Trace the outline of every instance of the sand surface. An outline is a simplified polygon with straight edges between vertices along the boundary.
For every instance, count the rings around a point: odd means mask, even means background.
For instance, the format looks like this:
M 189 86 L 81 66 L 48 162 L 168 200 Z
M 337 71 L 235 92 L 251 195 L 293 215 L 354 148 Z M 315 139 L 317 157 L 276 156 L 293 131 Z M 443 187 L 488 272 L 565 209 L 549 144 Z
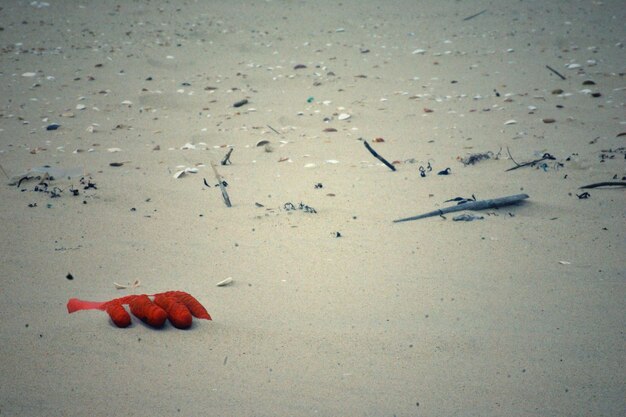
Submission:
M 35 179 L 14 185 L 1 172 L 0 416 L 619 416 L 626 411 L 625 188 L 579 189 L 584 184 L 625 181 L 626 13 L 622 1 L 244 1 L 7 1 L 0 3 L 0 164 L 9 178 L 46 165 L 74 178 L 56 177 L 42 193 Z M 176 289 L 193 294 L 210 312 L 214 321 L 196 320 L 190 330 L 153 329 L 135 319 L 131 328 L 117 329 L 103 311 L 66 312 L 68 298 L 103 301 L 135 293 L 151 294 Z M 403 223 L 391 221 L 442 208 L 454 197 L 488 199 L 523 193 L 530 197 L 521 204 L 473 213 L 485 218 L 469 222 L 452 221 L 456 213 Z M 233 206 L 226 208 L 210 164 L 217 163 Z M 362 137 L 397 168 L 394 173 L 367 152 Z M 555 158 L 507 172 L 513 166 L 541 158 L 546 152 Z M 460 160 L 482 152 L 491 157 L 466 166 Z M 316 213 L 285 209 L 286 202 L 315 208 Z M 231 147 L 231 165 L 218 164 Z M 230 276 L 234 283 L 223 288 L 215 285 Z M 139 280 L 138 288 L 114 288 Z M 198 171 L 174 178 L 185 167 Z

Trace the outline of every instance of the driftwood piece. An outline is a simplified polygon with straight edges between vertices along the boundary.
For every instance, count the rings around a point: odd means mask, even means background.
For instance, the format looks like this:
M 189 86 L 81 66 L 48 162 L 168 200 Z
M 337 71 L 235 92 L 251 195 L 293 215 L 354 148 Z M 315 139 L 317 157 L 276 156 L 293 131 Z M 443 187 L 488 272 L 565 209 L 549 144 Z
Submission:
M 473 211 L 500 207 L 517 203 L 530 197 L 526 194 L 517 194 L 515 195 L 488 200 L 470 201 L 454 206 L 446 207 L 420 215 L 399 219 L 392 221 L 395 223 L 410 221 L 430 217 L 442 215 L 448 213 L 466 210 L 473 210 Z

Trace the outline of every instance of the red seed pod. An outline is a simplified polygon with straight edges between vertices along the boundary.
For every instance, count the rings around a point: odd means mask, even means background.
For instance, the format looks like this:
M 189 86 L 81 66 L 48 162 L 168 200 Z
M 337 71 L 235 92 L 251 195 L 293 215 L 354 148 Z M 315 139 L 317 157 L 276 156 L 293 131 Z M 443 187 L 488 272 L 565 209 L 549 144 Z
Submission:
M 152 302 L 147 295 L 143 294 L 144 295 L 139 295 L 132 299 L 129 304 L 131 311 L 135 316 L 154 327 L 162 327 L 167 317 L 167 313 L 163 309 Z
M 192 324 L 192 316 L 188 308 L 183 304 L 179 302 L 173 297 L 169 297 L 163 294 L 157 294 L 154 299 L 154 303 L 165 310 L 168 314 L 168 318 L 174 327 L 181 329 L 188 329 Z
M 188 309 L 194 317 L 201 319 L 212 320 L 208 312 L 197 299 L 185 292 L 179 291 L 169 291 L 161 294 L 173 298 L 177 301 L 184 304 Z
M 105 309 L 108 314 L 115 325 L 120 328 L 124 328 L 128 327 L 131 323 L 131 318 L 129 314 L 125 309 L 120 303 L 107 303 Z

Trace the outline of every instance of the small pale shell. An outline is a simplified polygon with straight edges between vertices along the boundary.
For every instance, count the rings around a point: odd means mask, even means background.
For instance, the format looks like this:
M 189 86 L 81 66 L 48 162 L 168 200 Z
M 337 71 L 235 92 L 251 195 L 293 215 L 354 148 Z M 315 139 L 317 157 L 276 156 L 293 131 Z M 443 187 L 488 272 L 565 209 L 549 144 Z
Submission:
M 517 124 L 517 121 L 513 119 L 509 119 L 511 120 L 507 120 L 504 124 L 505 125 L 510 125 Z
M 351 116 L 351 115 L 346 113 L 342 113 L 338 115 L 338 120 L 346 120 L 350 118 Z
M 229 277 L 217 283 L 216 286 L 221 287 L 226 286 L 232 283 L 233 283 L 233 281 L 232 277 Z

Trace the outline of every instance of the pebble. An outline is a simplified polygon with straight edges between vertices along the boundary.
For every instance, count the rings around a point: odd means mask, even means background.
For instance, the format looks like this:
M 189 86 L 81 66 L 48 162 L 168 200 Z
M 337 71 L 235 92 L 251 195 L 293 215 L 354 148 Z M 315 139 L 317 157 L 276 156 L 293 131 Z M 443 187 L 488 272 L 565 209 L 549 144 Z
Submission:
M 542 119 L 543 123 L 550 124 L 550 123 L 554 123 L 557 121 L 553 118 L 544 118 Z

